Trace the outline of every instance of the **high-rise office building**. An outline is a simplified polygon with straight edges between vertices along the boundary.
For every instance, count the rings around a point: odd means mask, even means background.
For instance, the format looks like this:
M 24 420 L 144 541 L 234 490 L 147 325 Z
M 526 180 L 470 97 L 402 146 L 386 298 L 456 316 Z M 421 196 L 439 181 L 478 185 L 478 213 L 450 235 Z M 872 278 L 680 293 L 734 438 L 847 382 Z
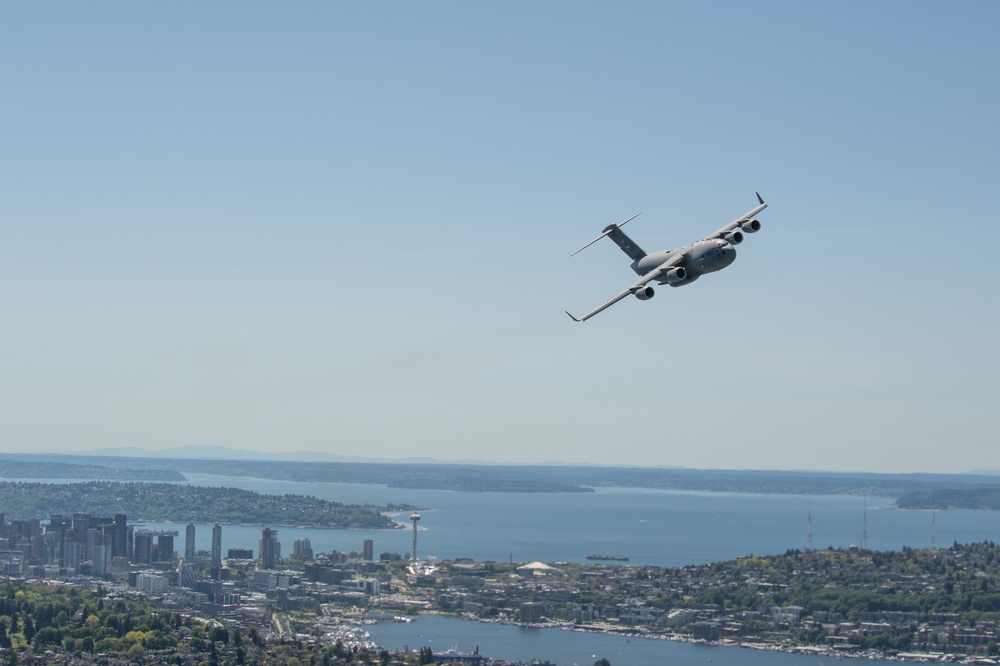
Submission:
M 372 539 L 365 539 L 363 543 L 363 559 L 367 561 L 373 561 L 374 557 L 374 544 Z
M 277 531 L 265 527 L 262 531 L 262 535 L 259 546 L 261 560 L 263 569 L 275 569 L 280 556 L 280 544 L 277 539 Z
M 51 514 L 49 523 L 46 532 L 55 536 L 52 540 L 53 546 L 53 551 L 49 555 L 49 561 L 57 563 L 61 566 L 63 555 L 63 543 L 65 532 L 69 525 L 68 521 L 64 520 L 61 514 Z
M 41 522 L 39 518 L 32 518 L 28 519 L 13 519 L 8 529 L 9 539 L 8 547 L 12 550 L 18 550 L 22 552 L 24 561 L 35 561 L 40 563 L 44 556 L 45 550 L 44 537 L 41 527 Z
M 78 573 L 80 569 L 81 553 L 80 535 L 76 529 L 67 529 L 64 534 L 63 538 L 61 566 L 66 569 Z
M 113 538 L 112 534 L 103 531 L 91 530 L 94 534 L 91 540 L 90 552 L 91 556 L 91 571 L 92 575 L 102 577 L 108 575 L 112 556 L 112 546 Z
M 185 554 L 184 558 L 186 563 L 190 563 L 194 561 L 196 552 L 195 541 L 195 535 L 196 531 L 194 523 L 189 523 L 186 527 Z
M 210 566 L 214 569 L 221 568 L 222 556 L 222 528 L 220 524 L 216 523 L 213 528 L 212 535 L 211 560 Z
M 147 530 L 138 530 L 134 532 L 134 542 L 133 557 L 132 561 L 137 564 L 150 564 L 152 560 L 152 543 L 153 537 L 152 533 Z
M 307 536 L 306 538 L 294 540 L 293 551 L 295 559 L 300 560 L 313 560 L 314 555 L 310 540 Z
M 127 519 L 126 514 L 115 514 L 113 521 L 113 534 L 111 547 L 112 549 L 112 557 L 128 557 L 128 542 Z
M 174 560 L 174 537 L 177 532 L 157 532 L 156 560 L 162 562 L 168 562 Z

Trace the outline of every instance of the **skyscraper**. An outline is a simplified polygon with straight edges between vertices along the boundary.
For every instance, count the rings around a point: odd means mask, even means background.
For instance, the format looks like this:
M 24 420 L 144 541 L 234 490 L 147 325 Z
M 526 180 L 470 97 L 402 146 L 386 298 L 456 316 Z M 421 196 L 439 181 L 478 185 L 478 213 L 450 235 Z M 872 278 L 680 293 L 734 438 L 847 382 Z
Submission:
M 134 534 L 134 539 L 133 562 L 137 564 L 150 564 L 152 560 L 152 545 L 153 535 L 147 530 L 137 530 Z
M 213 528 L 212 535 L 211 562 L 211 568 L 216 569 L 221 568 L 222 552 L 222 528 L 220 524 L 216 523 Z
M 314 555 L 310 540 L 307 536 L 306 538 L 294 540 L 293 551 L 295 559 L 302 560 L 313 560 Z
M 186 528 L 185 554 L 184 558 L 186 563 L 190 563 L 194 561 L 196 552 L 195 543 L 195 526 L 193 523 L 189 523 Z
M 102 577 L 108 574 L 112 557 L 111 553 L 112 549 L 113 536 L 111 532 L 97 531 L 92 530 L 94 533 L 92 541 L 91 550 L 92 575 Z
M 78 573 L 80 571 L 81 553 L 80 535 L 76 529 L 68 529 L 64 532 L 62 550 L 62 567 L 70 571 Z
M 51 514 L 47 533 L 55 535 L 55 550 L 51 555 L 51 561 L 58 562 L 61 566 L 63 563 L 63 544 L 66 530 L 70 528 L 71 522 L 60 514 Z
M 171 562 L 174 558 L 174 536 L 178 533 L 175 531 L 158 531 L 156 534 L 157 541 L 156 548 L 156 561 L 165 562 Z
M 374 543 L 372 539 L 365 539 L 363 543 L 363 559 L 367 561 L 373 561 L 374 557 Z
M 128 544 L 127 521 L 126 514 L 115 514 L 113 521 L 114 525 L 113 529 L 112 550 L 112 557 L 128 557 Z
M 277 539 L 277 531 L 266 527 L 262 531 L 262 535 L 259 546 L 261 560 L 263 569 L 275 569 L 280 555 L 280 544 Z

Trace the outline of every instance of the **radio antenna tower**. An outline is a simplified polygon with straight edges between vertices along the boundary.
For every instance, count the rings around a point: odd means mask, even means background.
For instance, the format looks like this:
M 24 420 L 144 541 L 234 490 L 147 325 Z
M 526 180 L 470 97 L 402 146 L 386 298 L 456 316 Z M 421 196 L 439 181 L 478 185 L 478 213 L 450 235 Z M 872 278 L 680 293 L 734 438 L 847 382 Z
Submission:
M 806 547 L 806 551 L 808 552 L 813 550 L 813 531 L 812 527 L 811 506 L 811 501 L 810 501 L 807 515 L 808 527 L 807 532 Z
M 867 498 L 864 498 L 863 532 L 861 542 L 861 550 L 867 550 L 868 546 L 867 514 Z
M 931 550 L 936 550 L 936 510 L 932 514 L 932 523 L 931 546 Z

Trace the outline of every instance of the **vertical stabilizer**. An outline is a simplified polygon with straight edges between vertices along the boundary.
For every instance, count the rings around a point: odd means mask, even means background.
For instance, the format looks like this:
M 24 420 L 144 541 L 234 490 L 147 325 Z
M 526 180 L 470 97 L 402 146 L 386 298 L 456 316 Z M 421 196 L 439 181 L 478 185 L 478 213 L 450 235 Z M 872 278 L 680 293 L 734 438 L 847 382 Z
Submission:
M 604 232 L 615 243 L 633 260 L 639 260 L 646 256 L 646 252 L 641 249 L 634 241 L 620 229 L 619 225 L 613 224 L 605 228 Z

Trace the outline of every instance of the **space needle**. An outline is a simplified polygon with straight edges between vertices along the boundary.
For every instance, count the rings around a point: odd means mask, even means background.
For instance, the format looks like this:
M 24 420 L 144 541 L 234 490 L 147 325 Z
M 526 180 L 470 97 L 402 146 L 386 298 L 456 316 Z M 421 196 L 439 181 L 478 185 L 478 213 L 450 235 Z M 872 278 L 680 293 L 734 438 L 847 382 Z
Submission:
M 415 512 L 411 514 L 410 519 L 413 524 L 413 536 L 411 560 L 415 563 L 417 562 L 417 524 L 421 517 L 419 513 Z

